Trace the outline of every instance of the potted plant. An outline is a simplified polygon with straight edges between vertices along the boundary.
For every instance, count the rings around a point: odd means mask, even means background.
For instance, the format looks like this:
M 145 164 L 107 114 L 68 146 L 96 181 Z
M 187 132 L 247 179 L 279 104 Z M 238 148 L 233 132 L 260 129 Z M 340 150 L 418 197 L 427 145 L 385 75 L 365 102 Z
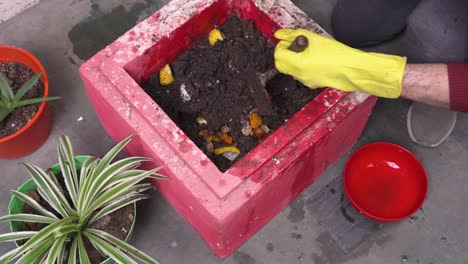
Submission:
M 57 99 L 56 97 L 48 97 L 49 93 L 48 77 L 43 67 L 37 58 L 30 53 L 22 49 L 9 46 L 0 45 L 0 158 L 5 159 L 12 159 L 21 157 L 31 153 L 38 149 L 47 139 L 51 129 L 51 115 L 46 101 Z
M 10 221 L 12 232 L 0 236 L 0 242 L 15 241 L 19 247 L 0 257 L 0 263 L 8 263 L 16 260 L 20 263 L 78 263 L 100 263 L 105 255 L 117 263 L 136 263 L 130 256 L 134 257 L 144 263 L 158 263 L 123 240 L 129 237 L 135 220 L 135 202 L 150 197 L 143 192 L 153 188 L 150 183 L 139 183 L 146 178 L 164 179 L 157 173 L 160 168 L 147 171 L 138 169 L 141 163 L 150 159 L 142 157 L 131 157 L 113 162 L 114 157 L 131 141 L 132 135 L 113 147 L 102 159 L 86 156 L 74 156 L 71 144 L 68 137 L 64 136 L 59 139 L 58 156 L 59 163 L 46 171 L 34 165 L 24 164 L 32 178 L 15 191 L 9 205 L 10 215 L 0 217 L 0 221 Z M 124 222 L 130 220 L 127 226 L 118 226 L 118 235 L 112 227 L 117 222 Z

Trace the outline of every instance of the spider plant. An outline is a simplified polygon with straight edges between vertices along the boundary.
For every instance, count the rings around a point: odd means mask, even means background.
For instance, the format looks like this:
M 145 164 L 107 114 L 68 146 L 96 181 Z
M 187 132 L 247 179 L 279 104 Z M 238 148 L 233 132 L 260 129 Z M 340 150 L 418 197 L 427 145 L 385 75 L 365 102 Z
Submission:
M 13 91 L 3 73 L 0 73 L 0 122 L 2 121 L 11 113 L 17 108 L 46 101 L 55 100 L 60 98 L 58 97 L 36 98 L 22 100 L 23 96 L 37 83 L 42 74 L 40 71 L 39 73 L 34 76 L 23 84 L 22 87 L 17 90 L 16 95 Z
M 63 136 L 59 139 L 58 150 L 58 156 L 61 173 L 65 183 L 64 190 L 68 192 L 70 203 L 56 176 L 51 171 L 47 172 L 34 165 L 24 164 L 36 185 L 39 195 L 52 207 L 53 211 L 48 210 L 26 194 L 16 191 L 12 191 L 16 197 L 36 210 L 39 214 L 11 214 L 0 218 L 0 221 L 11 221 L 45 223 L 45 227 L 39 231 L 20 231 L 0 235 L 0 242 L 27 240 L 21 245 L 0 257 L 0 263 L 9 263 L 15 260 L 19 263 L 75 263 L 88 264 L 90 261 L 84 245 L 84 238 L 88 239 L 97 250 L 118 263 L 134 263 L 138 260 L 144 263 L 157 263 L 156 261 L 127 243 L 101 230 L 92 228 L 93 223 L 105 216 L 137 201 L 148 198 L 143 192 L 153 188 L 150 183 L 140 183 L 143 179 L 150 178 L 164 179 L 165 177 L 157 173 L 160 168 L 153 169 L 148 171 L 137 169 L 141 163 L 151 160 L 143 157 L 130 157 L 112 163 L 116 156 L 130 141 L 132 136 L 128 137 L 113 148 L 101 159 L 94 157 L 87 158 L 79 169 L 76 163 L 69 137 Z M 65 259 L 65 249 L 69 248 L 68 259 Z

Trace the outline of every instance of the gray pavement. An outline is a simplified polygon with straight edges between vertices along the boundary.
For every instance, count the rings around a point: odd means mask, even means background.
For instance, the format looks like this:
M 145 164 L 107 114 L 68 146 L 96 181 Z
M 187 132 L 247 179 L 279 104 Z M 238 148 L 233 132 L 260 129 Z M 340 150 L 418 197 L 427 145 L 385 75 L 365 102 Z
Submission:
M 412 219 L 392 224 L 377 224 L 361 218 L 347 205 L 354 222 L 343 221 L 343 215 L 332 211 L 343 205 L 341 198 L 340 180 L 343 167 L 349 153 L 325 173 L 314 185 L 309 188 L 229 258 L 223 261 L 215 257 L 196 234 L 159 194 L 155 193 L 153 198 L 140 204 L 137 219 L 137 224 L 132 243 L 164 264 L 195 263 L 210 264 L 214 263 L 241 264 L 279 263 L 283 264 L 302 263 L 328 264 L 341 263 L 353 264 L 380 263 L 468 263 L 468 212 L 467 208 L 468 178 L 468 115 L 458 114 L 458 122 L 453 133 L 446 142 L 434 149 L 419 147 L 411 142 L 406 131 L 406 113 L 410 103 L 403 100 L 379 100 L 366 129 L 355 148 L 372 141 L 388 141 L 402 145 L 417 155 L 425 165 L 429 178 L 429 194 L 423 208 L 416 213 Z M 29 50 L 39 57 L 49 74 L 52 95 L 61 96 L 62 100 L 51 103 L 54 117 L 54 127 L 48 142 L 38 151 L 32 155 L 16 161 L 0 161 L 0 215 L 6 214 L 11 189 L 15 189 L 29 177 L 19 163 L 27 162 L 46 167 L 56 162 L 55 146 L 58 136 L 65 134 L 70 136 L 77 153 L 99 155 L 105 153 L 113 144 L 101 126 L 81 82 L 77 70 L 82 62 L 114 39 L 137 22 L 161 7 L 167 1 L 105 0 L 41 0 L 39 4 L 0 25 L 0 43 L 15 45 Z M 296 4 L 330 32 L 330 13 L 335 1 L 317 0 L 295 0 Z M 0 244 L 0 255 L 13 248 L 13 244 Z M 8 225 L 0 222 L 0 233 L 8 232 Z M 388 42 L 383 49 L 392 53 L 392 44 Z M 330 215 L 334 215 L 333 220 L 325 221 Z

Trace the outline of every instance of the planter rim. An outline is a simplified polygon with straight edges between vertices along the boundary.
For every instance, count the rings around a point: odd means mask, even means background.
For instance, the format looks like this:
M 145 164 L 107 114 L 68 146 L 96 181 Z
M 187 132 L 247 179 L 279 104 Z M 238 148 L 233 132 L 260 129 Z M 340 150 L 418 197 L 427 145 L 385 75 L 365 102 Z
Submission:
M 17 191 L 25 193 L 21 190 L 28 189 L 32 188 L 36 188 L 35 182 L 31 178 L 25 182 L 19 187 L 18 186 Z M 126 243 L 130 239 L 133 233 L 136 221 L 136 202 L 133 205 L 134 216 L 133 221 L 125 239 Z M 19 203 L 23 203 L 14 195 L 12 195 L 9 202 L 8 209 L 8 214 L 11 215 L 12 213 L 12 209 Z M 81 167 L 82 163 L 87 159 L 91 157 L 87 155 L 78 155 L 74 157 L 77 163 L 77 167 Z M 54 164 L 49 168 L 53 171 L 60 171 L 59 164 Z M 108 258 L 103 261 L 99 264 L 108 264 L 112 263 L 112 259 Z M 12 220 L 10 221 L 10 230 L 13 232 L 18 231 L 14 228 Z M 19 246 L 16 241 L 15 244 L 17 247 Z
M 44 97 L 48 97 L 49 93 L 49 83 L 48 76 L 43 66 L 39 60 L 31 53 L 24 49 L 12 46 L 4 45 L 0 45 L 0 51 L 8 52 L 13 51 L 21 53 L 27 57 L 34 62 L 39 70 L 42 74 L 40 79 L 43 83 L 44 87 Z M 39 118 L 45 110 L 47 102 L 45 101 L 40 104 L 40 105 L 38 110 L 31 120 L 24 126 L 16 132 L 6 137 L 0 138 L 0 144 L 8 141 L 22 134 L 30 128 Z M 12 61 L 15 62 L 13 58 L 12 57 Z M 29 65 L 25 65 L 29 67 Z

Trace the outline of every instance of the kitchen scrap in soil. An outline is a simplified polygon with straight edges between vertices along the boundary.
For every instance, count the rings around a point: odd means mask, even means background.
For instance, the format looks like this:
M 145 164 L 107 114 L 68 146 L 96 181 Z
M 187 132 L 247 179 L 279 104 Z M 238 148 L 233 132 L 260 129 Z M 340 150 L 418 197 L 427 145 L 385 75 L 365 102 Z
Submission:
M 248 71 L 263 73 L 274 68 L 274 61 L 273 57 L 274 47 L 255 27 L 253 21 L 242 21 L 236 16 L 232 16 L 220 29 L 224 36 L 224 40 L 216 42 L 215 46 L 210 46 L 207 39 L 195 44 L 186 52 L 178 57 L 171 65 L 175 79 L 172 84 L 165 86 L 159 84 L 159 73 L 154 74 L 142 86 L 145 91 L 213 162 L 221 171 L 225 171 L 264 139 L 257 140 L 252 136 L 246 136 L 242 133 L 242 129 L 249 125 L 249 114 L 256 109 L 254 93 L 251 88 L 254 81 Z M 309 89 L 289 76 L 278 74 L 266 84 L 266 89 L 270 95 L 274 115 L 262 115 L 263 122 L 270 130 L 269 134 L 279 127 L 312 99 L 316 97 L 320 91 Z M 240 151 L 240 155 L 232 161 L 221 155 L 212 154 L 212 145 L 215 149 L 226 145 L 235 145 Z M 227 136 L 232 137 L 232 144 L 229 140 L 222 140 Z
M 128 205 L 118 210 L 103 217 L 97 221 L 91 226 L 92 228 L 102 230 L 110 234 L 119 239 L 123 240 L 126 238 L 134 220 L 134 204 Z M 88 239 L 84 236 L 84 245 L 91 263 L 100 263 L 107 258 L 97 251 Z M 36 191 L 29 194 L 27 194 L 42 206 L 49 211 L 54 213 L 57 217 L 62 218 Z M 38 231 L 47 226 L 46 224 L 24 222 L 21 231 Z M 39 212 L 27 204 L 23 204 L 23 213 L 30 214 L 40 214 Z M 63 177 L 60 173 L 57 178 L 63 190 L 67 190 L 66 189 Z M 71 244 L 69 243 L 67 246 L 65 254 L 65 259 L 68 259 Z M 72 204 L 70 196 L 68 192 L 64 192 L 66 198 L 70 204 Z
M 2 121 L 0 121 L 0 138 L 6 137 L 13 134 L 18 131 L 28 123 L 34 116 L 38 110 L 40 103 L 21 107 L 16 109 Z M 5 63 L 0 63 L 0 74 L 4 74 L 14 93 L 27 81 L 32 78 L 35 74 L 30 68 L 21 63 L 13 62 L 7 62 Z M 44 88 L 43 83 L 39 80 L 23 97 L 22 99 L 29 99 L 43 97 L 44 93 Z

